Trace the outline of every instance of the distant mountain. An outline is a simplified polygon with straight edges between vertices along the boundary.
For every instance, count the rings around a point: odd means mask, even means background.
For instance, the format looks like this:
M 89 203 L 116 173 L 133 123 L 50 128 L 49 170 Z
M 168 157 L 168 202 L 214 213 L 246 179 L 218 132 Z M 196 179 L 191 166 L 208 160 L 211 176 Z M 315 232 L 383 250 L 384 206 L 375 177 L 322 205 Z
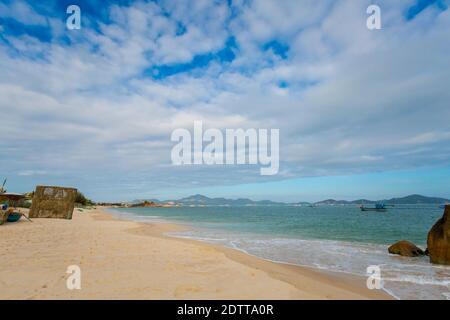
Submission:
M 275 202 L 268 200 L 254 201 L 250 199 L 244 198 L 236 199 L 214 198 L 210 198 L 199 194 L 180 199 L 173 202 L 183 205 L 193 205 L 197 206 L 201 205 L 210 206 L 247 206 L 258 205 L 262 206 L 279 205 L 285 205 L 285 203 Z
M 138 204 L 146 202 L 149 202 L 160 203 L 161 201 L 157 199 L 138 199 L 134 200 L 128 203 L 133 204 Z
M 366 199 L 358 199 L 360 200 L 356 200 L 349 202 L 352 204 L 372 204 L 379 203 L 379 201 L 375 201 Z
M 411 195 L 401 198 L 393 198 L 388 200 L 380 201 L 387 204 L 440 204 L 449 203 L 450 201 L 449 199 L 440 198 L 436 197 L 428 197 L 420 195 L 414 194 L 416 195 Z
M 283 205 L 292 206 L 301 206 L 310 205 L 310 202 L 300 202 L 292 203 L 276 202 L 268 200 L 253 201 L 253 200 L 246 198 L 233 199 L 219 198 L 210 198 L 203 195 L 197 194 L 177 200 L 168 200 L 162 201 L 155 199 L 147 199 L 135 200 L 131 202 L 133 204 L 146 202 L 153 202 L 157 204 L 163 203 L 167 204 L 167 203 L 185 206 L 285 206 Z M 428 197 L 420 195 L 410 195 L 405 197 L 380 200 L 375 201 L 373 200 L 361 199 L 352 201 L 328 199 L 314 203 L 314 205 L 344 205 L 367 204 L 383 203 L 392 205 L 409 204 L 439 204 L 450 203 L 450 200 L 442 198 L 432 197 Z
M 305 206 L 313 204 L 309 202 L 298 202 L 296 203 L 287 203 L 288 205 L 301 206 Z
M 352 203 L 350 201 L 342 200 L 326 199 L 328 200 L 325 200 L 314 203 L 316 205 L 347 205 Z
M 374 201 L 372 200 L 362 199 L 351 201 L 330 199 L 314 203 L 317 205 L 336 205 L 357 204 L 369 204 L 382 203 L 391 205 L 412 204 L 440 204 L 449 203 L 450 200 L 442 198 L 432 197 L 428 197 L 420 195 L 410 195 L 405 197 L 380 200 Z

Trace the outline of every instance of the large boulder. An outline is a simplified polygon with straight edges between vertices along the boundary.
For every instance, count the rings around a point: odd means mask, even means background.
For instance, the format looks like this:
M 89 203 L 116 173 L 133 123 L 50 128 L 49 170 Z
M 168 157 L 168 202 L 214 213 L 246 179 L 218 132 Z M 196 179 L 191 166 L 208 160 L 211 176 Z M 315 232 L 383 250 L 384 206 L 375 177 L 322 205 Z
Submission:
M 421 249 L 412 243 L 408 241 L 402 240 L 404 241 L 399 241 L 395 243 L 388 248 L 389 253 L 403 256 L 412 257 L 416 257 L 425 255 L 425 252 Z
M 443 217 L 438 220 L 431 229 L 428 234 L 428 238 L 427 243 L 428 247 L 428 251 L 430 258 L 431 263 L 439 264 L 450 265 L 450 205 L 446 205 L 445 208 Z

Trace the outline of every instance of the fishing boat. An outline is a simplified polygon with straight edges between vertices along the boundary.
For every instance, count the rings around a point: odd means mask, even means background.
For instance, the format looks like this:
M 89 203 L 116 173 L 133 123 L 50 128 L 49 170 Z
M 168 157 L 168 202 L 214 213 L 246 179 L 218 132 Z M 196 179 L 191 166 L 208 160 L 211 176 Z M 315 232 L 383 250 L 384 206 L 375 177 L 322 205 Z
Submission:
M 384 204 L 375 204 L 375 207 L 365 207 L 364 205 L 360 205 L 361 212 L 362 211 L 371 211 L 382 212 L 386 212 L 387 210 L 386 205 Z
M 9 206 L 11 207 L 15 207 L 19 201 L 25 198 L 25 195 L 16 193 L 9 193 L 3 192 L 5 193 L 0 193 L 0 202 L 7 201 Z
M 4 193 L 0 193 L 0 202 L 7 201 L 7 205 L 3 204 L 1 205 L 2 217 L 2 223 L 0 223 L 1 224 L 5 222 L 5 220 L 8 222 L 18 222 L 23 215 L 27 220 L 31 221 L 30 219 L 16 209 L 18 201 L 19 201 L 25 198 L 24 194 L 10 193 L 2 192 Z
M 22 217 L 22 213 L 16 212 L 11 212 L 13 213 L 9 213 L 7 220 L 7 222 L 17 222 Z

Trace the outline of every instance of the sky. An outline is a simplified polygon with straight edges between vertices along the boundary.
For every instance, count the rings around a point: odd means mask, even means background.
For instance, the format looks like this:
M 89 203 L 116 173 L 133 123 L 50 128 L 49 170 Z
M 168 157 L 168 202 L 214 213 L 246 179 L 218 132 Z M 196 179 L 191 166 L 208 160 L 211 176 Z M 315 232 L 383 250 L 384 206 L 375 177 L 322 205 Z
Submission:
M 0 178 L 7 177 L 9 192 L 27 192 L 39 184 L 74 186 L 96 201 L 118 201 L 148 198 L 172 199 L 199 193 L 209 196 L 244 197 L 285 201 L 311 201 L 329 198 L 349 199 L 364 198 L 379 199 L 416 193 L 450 198 L 450 0 L 344 0 L 248 1 L 244 0 L 148 1 L 60 1 L 0 0 Z M 192 130 L 194 121 L 202 121 L 205 127 L 220 129 L 280 129 L 280 170 L 275 176 L 261 176 L 256 165 L 212 166 L 174 166 L 171 161 L 171 133 L 177 128 Z M 366 27 L 367 7 L 372 4 L 381 7 L 382 29 L 370 30 Z M 69 30 L 66 26 L 67 6 L 77 4 L 81 10 L 81 30 Z

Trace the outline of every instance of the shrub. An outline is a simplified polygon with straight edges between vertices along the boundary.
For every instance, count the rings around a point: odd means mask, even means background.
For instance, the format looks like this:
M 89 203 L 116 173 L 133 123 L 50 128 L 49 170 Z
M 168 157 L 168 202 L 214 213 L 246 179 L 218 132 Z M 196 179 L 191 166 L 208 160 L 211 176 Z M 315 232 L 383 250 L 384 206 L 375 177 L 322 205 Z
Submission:
M 79 191 L 77 191 L 76 200 L 75 198 L 75 203 L 85 206 L 95 205 L 93 204 L 95 203 L 91 200 L 85 197 L 84 194 Z

